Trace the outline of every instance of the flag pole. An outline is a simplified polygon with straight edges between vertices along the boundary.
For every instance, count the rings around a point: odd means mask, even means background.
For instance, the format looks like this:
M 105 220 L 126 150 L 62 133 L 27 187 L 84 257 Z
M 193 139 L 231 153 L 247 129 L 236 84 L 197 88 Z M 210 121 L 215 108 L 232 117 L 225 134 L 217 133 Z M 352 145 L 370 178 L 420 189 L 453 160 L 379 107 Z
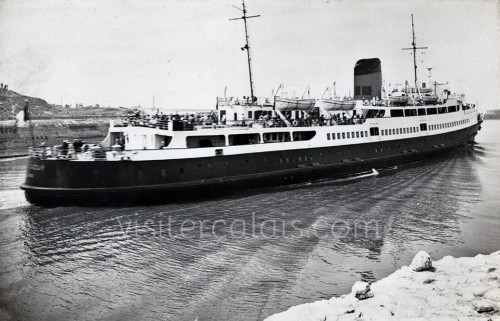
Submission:
M 27 99 L 25 99 L 24 112 L 24 121 L 27 122 L 28 122 L 29 129 L 32 142 L 32 145 L 34 148 L 35 144 L 34 132 L 33 128 L 30 115 L 29 112 L 29 100 Z

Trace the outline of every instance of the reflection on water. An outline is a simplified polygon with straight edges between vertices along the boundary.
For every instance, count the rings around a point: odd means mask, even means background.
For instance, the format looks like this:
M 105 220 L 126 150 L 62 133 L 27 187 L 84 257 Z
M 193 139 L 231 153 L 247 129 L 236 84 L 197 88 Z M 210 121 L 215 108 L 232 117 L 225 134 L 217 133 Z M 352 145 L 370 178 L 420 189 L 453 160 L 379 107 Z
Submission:
M 112 208 L 84 208 L 62 207 L 46 209 L 28 205 L 15 187 L 22 181 L 24 160 L 1 162 L 0 257 L 0 318 L 40 320 L 93 319 L 121 320 L 152 319 L 193 320 L 257 320 L 294 305 L 348 292 L 353 282 L 361 279 L 371 281 L 384 277 L 400 266 L 408 264 L 417 250 L 426 249 L 436 259 L 448 254 L 459 256 L 490 252 L 499 249 L 499 223 L 497 194 L 500 189 L 500 145 L 493 138 L 500 122 L 485 122 L 476 146 L 461 149 L 455 154 L 385 171 L 376 176 L 323 182 L 240 193 L 226 198 L 144 207 Z

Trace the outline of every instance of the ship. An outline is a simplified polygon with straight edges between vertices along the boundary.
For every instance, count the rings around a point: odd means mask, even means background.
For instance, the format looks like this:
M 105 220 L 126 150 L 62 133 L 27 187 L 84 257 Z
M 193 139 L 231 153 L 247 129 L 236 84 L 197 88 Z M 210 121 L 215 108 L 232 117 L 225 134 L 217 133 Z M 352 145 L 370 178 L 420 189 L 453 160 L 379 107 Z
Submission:
M 390 100 L 382 95 L 381 64 L 378 58 L 360 59 L 354 67 L 354 98 L 357 104 L 350 110 L 328 110 L 320 103 L 311 110 L 298 104 L 280 108 L 280 99 L 254 97 L 248 40 L 246 46 L 250 78 L 251 95 L 240 98 L 226 97 L 218 98 L 214 111 L 205 114 L 167 115 L 130 115 L 119 122 L 111 122 L 107 136 L 100 145 L 66 142 L 56 147 L 40 146 L 30 148 L 25 184 L 20 185 L 30 203 L 44 205 L 92 203 L 118 204 L 151 200 L 170 201 L 179 198 L 195 198 L 215 192 L 219 195 L 236 190 L 295 184 L 328 178 L 344 177 L 349 175 L 421 160 L 473 143 L 482 121 L 475 105 L 465 103 L 462 96 L 454 96 L 447 90 L 435 94 L 439 96 L 436 101 L 422 98 L 415 66 L 415 88 L 409 88 L 404 94 L 410 98 L 405 104 L 392 104 Z M 413 54 L 418 48 L 415 44 L 413 18 L 412 14 Z M 243 22 L 247 23 L 246 9 L 243 1 Z

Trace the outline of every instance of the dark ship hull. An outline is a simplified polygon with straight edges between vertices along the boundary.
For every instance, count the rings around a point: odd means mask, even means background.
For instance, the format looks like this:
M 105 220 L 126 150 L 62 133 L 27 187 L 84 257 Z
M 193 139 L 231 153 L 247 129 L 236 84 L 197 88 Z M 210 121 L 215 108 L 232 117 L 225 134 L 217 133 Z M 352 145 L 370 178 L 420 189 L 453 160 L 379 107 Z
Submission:
M 192 199 L 214 194 L 222 195 L 227 192 L 258 187 L 293 184 L 327 178 L 344 177 L 353 174 L 421 160 L 473 142 L 480 127 L 480 122 L 466 128 L 436 135 L 370 143 L 294 150 L 285 150 L 248 154 L 232 155 L 187 159 L 174 159 L 139 161 L 84 161 L 48 160 L 29 158 L 26 183 L 21 186 L 29 202 L 40 205 L 91 204 L 128 205 L 132 203 L 183 200 L 187 198 Z

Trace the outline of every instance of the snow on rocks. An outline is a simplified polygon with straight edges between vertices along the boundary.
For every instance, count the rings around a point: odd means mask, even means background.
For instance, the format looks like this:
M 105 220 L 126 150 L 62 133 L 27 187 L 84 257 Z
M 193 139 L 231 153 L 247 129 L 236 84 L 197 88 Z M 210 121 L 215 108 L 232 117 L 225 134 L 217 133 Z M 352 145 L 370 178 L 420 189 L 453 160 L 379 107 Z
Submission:
M 475 298 L 472 302 L 473 305 L 475 310 L 480 313 L 487 312 L 491 312 L 496 310 L 496 307 L 494 303 L 488 300 L 480 298 L 476 299 Z
M 419 251 L 415 256 L 412 261 L 410 265 L 410 268 L 414 271 L 423 271 L 430 270 L 432 267 L 432 260 L 429 254 L 424 251 Z
M 356 282 L 355 283 L 352 288 L 352 292 L 355 296 L 357 299 L 361 300 L 373 297 L 373 293 L 369 293 L 370 289 L 370 285 L 366 282 L 358 282 L 360 281 Z
M 293 307 L 286 311 L 268 317 L 266 321 L 295 321 L 370 320 L 455 320 L 459 319 L 476 320 L 500 320 L 500 251 L 487 255 L 478 255 L 474 257 L 455 258 L 448 256 L 434 263 L 421 253 L 417 253 L 419 267 L 430 266 L 431 270 L 421 270 L 417 272 L 411 267 L 403 267 L 387 277 L 369 285 L 365 282 L 356 282 L 353 286 L 350 294 Z M 372 295 L 372 299 L 364 300 L 357 297 L 364 295 Z M 436 269 L 432 271 L 432 264 Z

